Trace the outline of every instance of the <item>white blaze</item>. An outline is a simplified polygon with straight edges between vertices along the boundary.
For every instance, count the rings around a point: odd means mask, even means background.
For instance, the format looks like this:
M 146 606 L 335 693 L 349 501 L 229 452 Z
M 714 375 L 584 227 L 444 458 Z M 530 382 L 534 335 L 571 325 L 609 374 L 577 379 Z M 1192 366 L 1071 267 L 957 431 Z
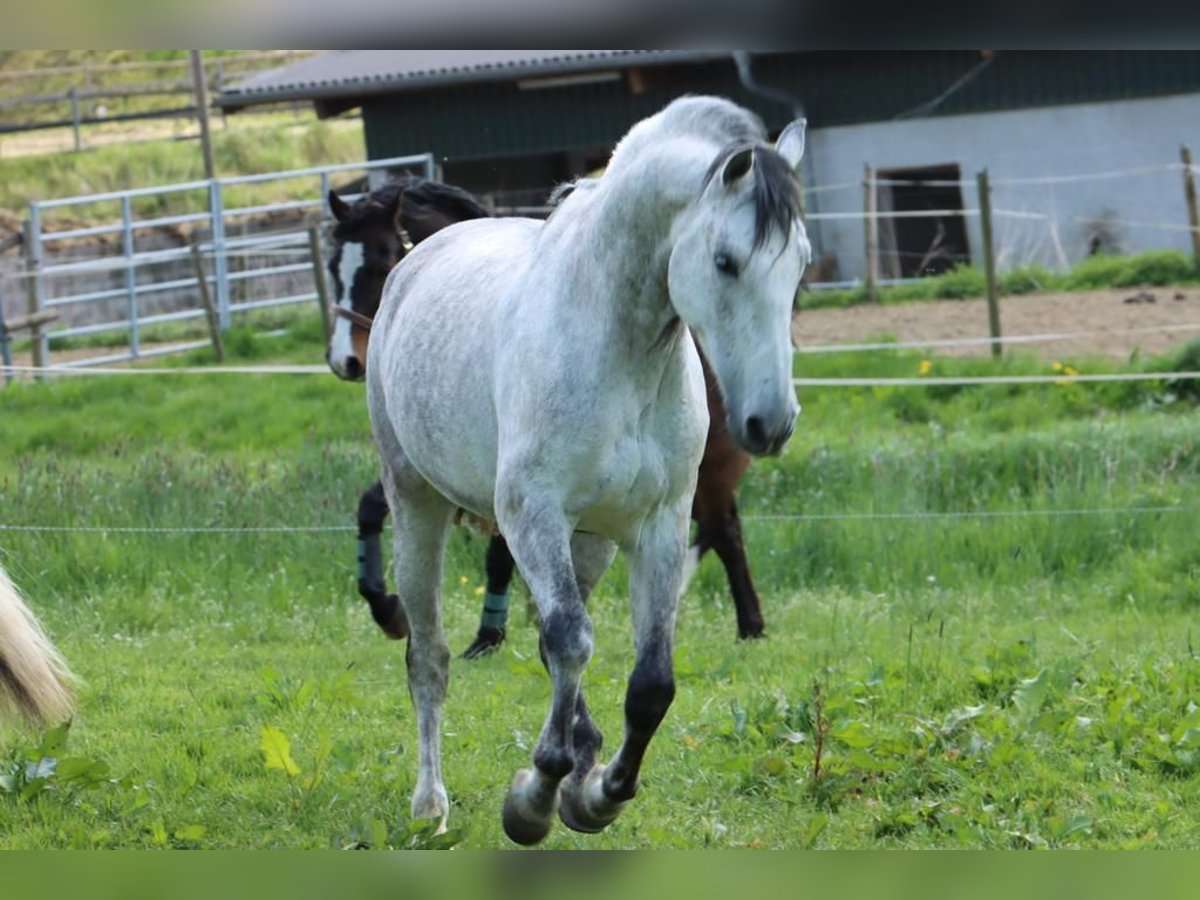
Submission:
M 342 245 L 337 275 L 341 285 L 341 294 L 336 302 L 339 307 L 348 311 L 352 309 L 351 289 L 356 274 L 363 264 L 363 244 L 356 242 L 349 242 Z M 339 316 L 335 318 L 333 333 L 330 344 L 329 365 L 339 376 L 346 377 L 346 361 L 355 354 L 351 339 L 351 322 L 347 319 Z

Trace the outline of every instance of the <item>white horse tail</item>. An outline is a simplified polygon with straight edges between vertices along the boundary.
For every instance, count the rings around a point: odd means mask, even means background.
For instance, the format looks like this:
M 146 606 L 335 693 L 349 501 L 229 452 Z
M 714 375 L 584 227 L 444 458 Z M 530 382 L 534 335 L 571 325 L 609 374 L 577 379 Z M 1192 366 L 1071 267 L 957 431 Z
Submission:
M 4 571 L 0 567 L 0 712 L 7 716 L 23 715 L 28 720 L 39 723 L 51 723 L 65 720 L 72 712 L 73 703 L 68 684 L 73 677 L 62 657 L 50 641 Z

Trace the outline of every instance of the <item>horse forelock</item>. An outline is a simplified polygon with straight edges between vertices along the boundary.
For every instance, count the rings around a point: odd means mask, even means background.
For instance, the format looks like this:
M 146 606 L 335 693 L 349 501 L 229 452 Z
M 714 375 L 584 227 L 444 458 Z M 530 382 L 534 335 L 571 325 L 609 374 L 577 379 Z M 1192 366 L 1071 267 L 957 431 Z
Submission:
M 725 147 L 713 161 L 705 175 L 703 182 L 705 188 L 721 171 L 731 156 L 748 148 L 752 149 L 754 162 L 750 170 L 752 179 L 751 194 L 755 215 L 754 250 L 763 246 L 774 229 L 786 235 L 801 215 L 801 189 L 791 165 L 775 150 L 763 144 L 743 142 L 736 142 Z

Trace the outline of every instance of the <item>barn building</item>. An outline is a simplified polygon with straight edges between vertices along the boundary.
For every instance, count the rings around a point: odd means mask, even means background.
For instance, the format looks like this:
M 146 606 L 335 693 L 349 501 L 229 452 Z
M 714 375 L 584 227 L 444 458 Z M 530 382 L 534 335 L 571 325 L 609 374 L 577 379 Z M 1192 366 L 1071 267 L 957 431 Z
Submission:
M 781 129 L 801 102 L 810 126 L 805 176 L 810 233 L 831 277 L 858 278 L 865 269 L 865 167 L 873 171 L 874 203 L 880 212 L 936 211 L 934 215 L 883 217 L 871 238 L 878 246 L 881 277 L 905 277 L 946 268 L 961 259 L 979 260 L 980 240 L 975 174 L 986 167 L 991 178 L 997 253 L 1001 267 L 1036 263 L 1059 268 L 1097 251 L 1127 252 L 1166 247 L 1191 248 L 1179 151 L 1183 144 L 1200 150 L 1200 51 L 1128 50 L 1064 51 L 778 51 L 752 54 L 753 79 L 782 98 L 772 99 L 745 89 L 731 53 L 722 51 L 408 50 L 329 52 L 226 88 L 216 101 L 228 111 L 282 101 L 311 101 L 321 117 L 361 109 L 367 153 L 373 159 L 431 150 L 442 163 L 444 178 L 506 205 L 537 204 L 553 184 L 596 168 L 629 125 L 683 93 L 718 93 L 758 110 L 770 128 Z

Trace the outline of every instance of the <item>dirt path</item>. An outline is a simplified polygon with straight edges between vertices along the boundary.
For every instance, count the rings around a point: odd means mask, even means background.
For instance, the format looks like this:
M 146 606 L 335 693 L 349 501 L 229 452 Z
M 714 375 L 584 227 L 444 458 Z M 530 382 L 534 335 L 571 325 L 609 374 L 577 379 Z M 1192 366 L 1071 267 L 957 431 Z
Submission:
M 1046 358 L 1097 356 L 1126 358 L 1137 348 L 1143 355 L 1166 352 L 1200 336 L 1200 288 L 1149 288 L 1155 302 L 1127 303 L 1123 301 L 1139 293 L 1139 288 L 1078 293 L 1044 294 L 1002 298 L 1000 303 L 1002 335 L 1009 336 L 1087 332 L 1087 337 L 1010 345 L 1014 352 Z M 885 337 L 903 342 L 912 341 L 986 337 L 988 332 L 986 303 L 982 300 L 924 302 L 891 306 L 866 305 L 836 310 L 807 310 L 796 316 L 793 329 L 798 346 L 869 342 Z M 986 355 L 991 347 L 984 345 L 931 350 L 939 354 Z

